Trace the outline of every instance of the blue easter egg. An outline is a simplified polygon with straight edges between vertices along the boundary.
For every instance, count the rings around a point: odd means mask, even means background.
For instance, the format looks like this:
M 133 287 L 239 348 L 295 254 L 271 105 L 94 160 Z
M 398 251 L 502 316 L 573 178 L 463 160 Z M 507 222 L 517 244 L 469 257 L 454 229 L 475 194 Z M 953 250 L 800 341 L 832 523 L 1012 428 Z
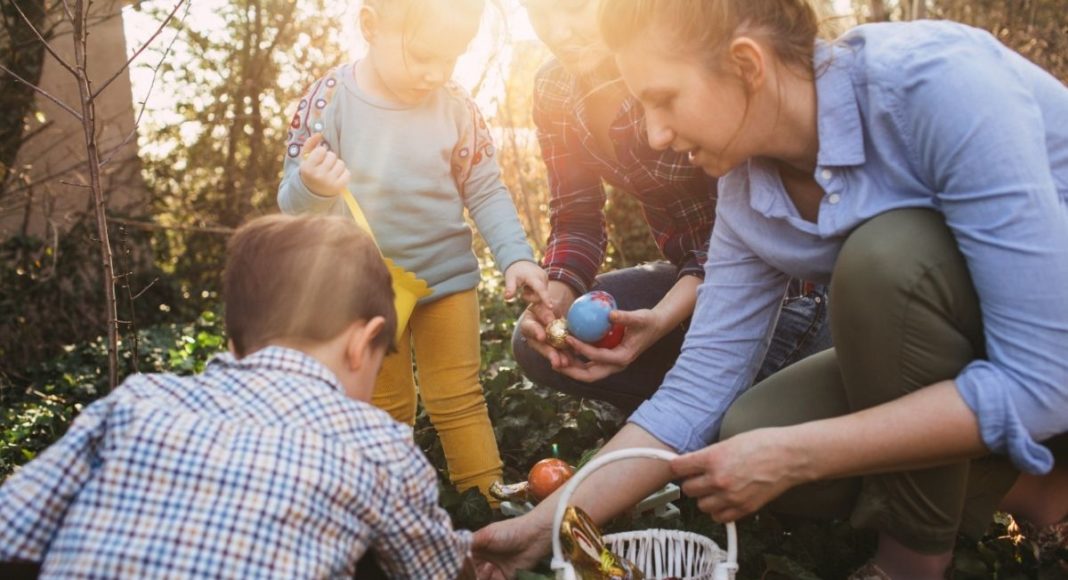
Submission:
M 589 343 L 597 342 L 607 334 L 611 328 L 612 324 L 609 318 L 610 311 L 617 309 L 615 299 L 605 291 L 593 291 L 579 297 L 571 306 L 567 315 L 568 331 L 579 340 Z

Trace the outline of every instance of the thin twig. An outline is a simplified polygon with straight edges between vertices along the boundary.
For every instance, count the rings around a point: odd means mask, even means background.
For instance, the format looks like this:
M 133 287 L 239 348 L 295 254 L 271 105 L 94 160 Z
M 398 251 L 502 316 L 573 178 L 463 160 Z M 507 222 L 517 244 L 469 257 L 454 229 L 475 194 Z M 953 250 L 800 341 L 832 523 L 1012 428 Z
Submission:
M 34 84 L 24 79 L 0 63 L 0 70 L 8 74 L 13 77 L 18 81 L 30 87 L 35 91 L 47 98 L 60 107 L 72 115 L 80 121 L 83 121 L 82 116 L 69 106 Z
M 130 65 L 163 31 L 182 5 L 187 0 L 179 0 L 170 13 L 160 25 L 155 32 L 116 72 L 93 93 L 91 97 L 95 98 L 101 94 L 107 87 L 127 69 Z
M 110 163 L 112 159 L 133 137 L 136 133 L 157 79 L 159 70 L 169 55 L 179 35 L 176 33 L 164 52 L 159 62 L 156 66 L 152 68 L 153 72 L 152 77 L 144 98 L 141 102 L 141 106 L 135 119 L 134 125 L 131 130 L 119 145 L 112 150 L 111 154 L 106 157 L 101 163 L 102 167 Z M 190 3 L 187 3 L 185 11 L 178 25 L 184 24 L 189 12 Z
M 123 225 L 146 231 L 182 231 L 222 235 L 231 235 L 237 230 L 230 228 L 219 226 L 169 226 L 156 223 L 132 220 L 123 218 L 109 217 L 108 221 L 116 224 Z
M 49 43 L 41 34 L 39 30 L 35 27 L 30 19 L 24 13 L 17 2 L 12 2 L 12 6 L 16 9 L 27 25 L 37 37 L 51 55 L 67 70 L 72 74 L 76 74 L 72 66 L 68 63 L 56 53 Z
M 69 5 L 68 0 L 62 0 L 62 3 L 64 7 L 64 9 L 70 21 L 73 22 L 74 17 Z
M 26 143 L 35 137 L 43 133 L 53 125 L 55 121 L 49 120 L 28 133 L 23 137 L 21 142 L 21 146 L 25 146 Z
M 132 275 L 132 270 L 130 266 L 130 255 L 131 251 L 128 245 L 127 227 L 123 225 L 119 227 L 120 237 L 120 254 L 122 261 L 122 266 L 123 272 L 121 276 L 121 282 L 127 296 L 129 312 L 129 321 L 122 322 L 129 325 L 132 338 L 132 360 L 135 373 L 140 373 L 139 364 L 139 338 L 136 323 L 135 298 L 130 283 L 130 278 Z
M 147 285 L 133 296 L 133 299 L 136 300 L 142 296 L 146 292 L 160 280 L 156 277 Z

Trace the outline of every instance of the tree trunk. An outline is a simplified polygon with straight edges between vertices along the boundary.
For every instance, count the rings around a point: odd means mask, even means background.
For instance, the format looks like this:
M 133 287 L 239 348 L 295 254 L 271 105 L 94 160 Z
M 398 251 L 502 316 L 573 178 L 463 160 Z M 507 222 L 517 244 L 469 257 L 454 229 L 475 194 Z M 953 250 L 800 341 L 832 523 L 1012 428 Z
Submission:
M 44 27 L 46 13 L 43 0 L 5 0 L 0 7 L 0 16 L 3 20 L 6 45 L 0 48 L 0 64 L 34 85 L 39 83 L 44 66 L 45 48 L 34 33 L 34 28 L 41 33 L 47 41 L 53 36 Z M 5 79 L 0 90 L 0 111 L 4 112 L 0 117 L 0 197 L 23 140 L 23 128 L 26 117 L 33 109 L 36 95 L 33 86 Z M 16 9 L 16 3 L 29 20 L 29 25 Z
M 870 17 L 869 21 L 874 22 L 887 21 L 887 13 L 884 0 L 871 0 L 870 5 Z
M 927 17 L 927 6 L 925 0 L 913 0 L 912 4 L 911 17 L 912 20 L 919 20 Z

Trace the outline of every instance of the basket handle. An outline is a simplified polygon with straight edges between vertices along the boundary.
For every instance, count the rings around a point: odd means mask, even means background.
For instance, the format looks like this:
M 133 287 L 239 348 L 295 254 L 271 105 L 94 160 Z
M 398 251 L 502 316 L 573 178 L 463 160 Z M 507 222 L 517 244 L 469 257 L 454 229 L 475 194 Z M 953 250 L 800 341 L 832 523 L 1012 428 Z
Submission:
M 568 567 L 569 563 L 564 559 L 559 535 L 564 515 L 570 499 L 579 484 L 595 471 L 607 464 L 626 459 L 640 458 L 659 459 L 668 462 L 678 457 L 677 453 L 655 448 L 630 448 L 610 452 L 593 459 L 569 479 L 563 488 L 554 515 L 552 533 L 553 558 L 551 564 L 552 569 L 559 571 Z M 731 571 L 737 571 L 737 537 L 736 526 L 732 521 L 725 524 L 727 532 L 727 561 L 716 565 L 714 572 L 715 580 L 728 580 Z

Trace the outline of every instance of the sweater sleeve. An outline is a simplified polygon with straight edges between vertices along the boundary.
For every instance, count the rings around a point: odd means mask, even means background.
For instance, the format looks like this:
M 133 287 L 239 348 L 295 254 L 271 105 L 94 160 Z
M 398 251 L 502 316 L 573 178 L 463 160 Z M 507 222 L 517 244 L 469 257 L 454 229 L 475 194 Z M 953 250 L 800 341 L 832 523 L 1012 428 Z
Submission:
M 502 181 L 500 169 L 495 157 L 496 151 L 489 129 L 477 106 L 469 96 L 462 94 L 464 107 L 459 114 L 464 115 L 461 120 L 462 134 L 452 154 L 452 173 L 463 201 L 478 230 L 491 249 L 499 269 L 502 273 L 515 262 L 525 260 L 534 262 L 534 256 L 519 218 L 509 190 Z
M 571 88 L 570 76 L 557 61 L 552 61 L 540 70 L 535 79 L 533 102 L 533 116 L 542 159 L 546 167 L 550 194 L 549 206 L 550 232 L 542 262 L 550 279 L 566 283 L 578 296 L 588 291 L 604 261 L 607 241 L 607 230 L 605 210 L 606 192 L 600 175 L 588 167 L 581 153 L 568 140 L 568 125 L 572 122 L 568 99 Z
M 303 155 L 304 143 L 315 133 L 323 133 L 325 145 L 338 152 L 339 133 L 334 95 L 340 83 L 337 68 L 314 83 L 298 103 L 296 111 L 290 122 L 283 166 L 283 175 L 278 191 L 278 203 L 282 212 L 293 215 L 307 213 L 325 214 L 331 212 L 336 204 L 341 203 L 338 197 L 320 196 L 310 190 L 301 179 L 299 170 Z

